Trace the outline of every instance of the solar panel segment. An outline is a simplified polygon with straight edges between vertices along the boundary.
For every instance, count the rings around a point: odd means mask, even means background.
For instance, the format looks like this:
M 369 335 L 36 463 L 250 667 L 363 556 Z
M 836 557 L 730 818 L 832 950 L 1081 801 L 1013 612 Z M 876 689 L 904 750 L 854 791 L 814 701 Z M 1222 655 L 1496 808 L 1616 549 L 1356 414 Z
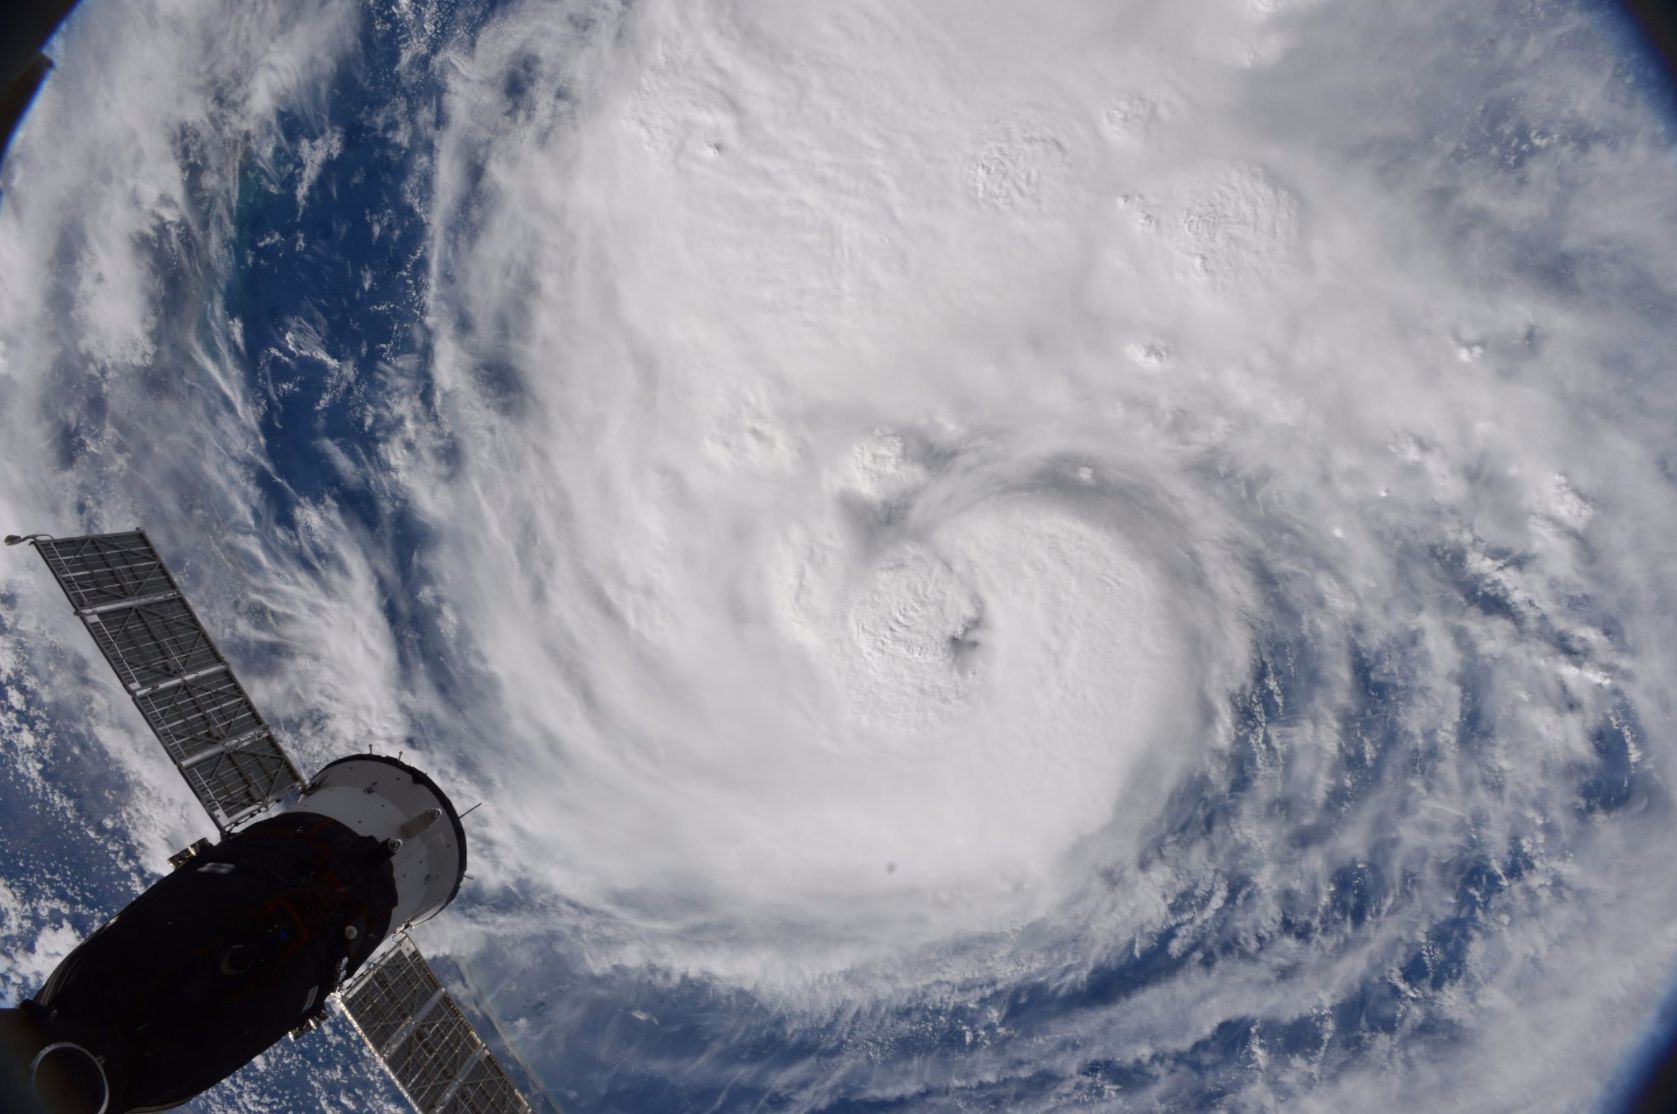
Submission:
M 46 538 L 35 541 L 35 545 L 77 611 L 96 610 L 105 605 L 127 603 L 157 595 L 179 592 L 142 530 L 129 532 L 58 539 Z
M 35 541 L 35 546 L 110 665 L 170 757 L 223 833 L 301 784 L 303 780 L 275 740 L 142 530 L 120 533 Z
M 529 1106 L 409 938 L 404 935 L 339 995 L 346 1012 L 409 1100 L 421 1114 L 530 1114 Z
M 102 612 L 84 611 L 80 614 L 98 645 L 130 692 L 147 691 L 174 684 L 203 672 L 227 668 L 185 600 L 177 595 L 155 596 L 138 602 L 108 605 Z

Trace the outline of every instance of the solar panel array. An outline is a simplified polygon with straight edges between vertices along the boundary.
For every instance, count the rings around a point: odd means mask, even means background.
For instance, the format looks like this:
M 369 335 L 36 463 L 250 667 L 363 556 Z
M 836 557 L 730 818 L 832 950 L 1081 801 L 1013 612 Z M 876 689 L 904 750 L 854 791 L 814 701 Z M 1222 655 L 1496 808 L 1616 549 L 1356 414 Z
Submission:
M 302 780 L 264 723 L 143 532 L 133 532 L 35 541 L 36 547 L 132 699 L 214 821 L 223 832 L 299 785 Z
M 404 936 L 340 994 L 346 1011 L 419 1114 L 530 1114 L 531 1109 L 408 937 Z
M 223 833 L 303 782 L 278 744 L 142 531 L 61 539 L 35 538 L 33 543 L 145 719 Z M 420 1114 L 533 1114 L 530 1107 L 406 935 L 340 994 L 347 1013 Z

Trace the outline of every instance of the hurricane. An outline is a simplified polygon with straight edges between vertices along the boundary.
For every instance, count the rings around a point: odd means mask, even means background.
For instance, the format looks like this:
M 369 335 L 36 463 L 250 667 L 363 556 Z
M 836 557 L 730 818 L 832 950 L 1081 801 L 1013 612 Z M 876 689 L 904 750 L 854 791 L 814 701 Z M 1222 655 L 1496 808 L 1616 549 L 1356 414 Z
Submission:
M 1670 881 L 1677 578 L 1677 178 L 1672 87 L 1614 6 L 1553 0 L 877 2 L 873 0 L 86 1 L 0 176 L 0 504 L 8 527 L 68 534 L 144 525 L 302 767 L 368 748 L 418 756 L 472 813 L 470 877 L 454 910 L 424 929 L 557 1109 L 582 1111 L 1602 1110 L 1670 1013 L 1677 889 Z M 27 561 L 0 567 L 0 713 L 5 739 L 0 981 L 17 997 L 203 826 L 196 805 Z M 192 1109 L 235 1110 L 279 1089 L 331 1110 L 350 1079 L 371 1109 L 400 1109 L 341 1032 L 317 1049 L 282 1048 Z

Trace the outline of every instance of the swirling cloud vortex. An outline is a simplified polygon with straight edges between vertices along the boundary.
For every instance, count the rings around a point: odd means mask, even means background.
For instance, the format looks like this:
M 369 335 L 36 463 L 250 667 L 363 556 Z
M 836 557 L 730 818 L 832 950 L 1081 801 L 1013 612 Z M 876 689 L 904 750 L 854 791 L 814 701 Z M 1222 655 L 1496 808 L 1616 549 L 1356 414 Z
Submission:
M 941 1103 L 943 1083 L 1018 1109 L 1137 1099 L 1184 1110 L 1242 1093 L 1265 1105 L 1510 1107 L 1588 1102 L 1644 1019 L 1677 951 L 1659 849 L 1670 845 L 1674 403 L 1677 202 L 1668 123 L 1600 14 L 1554 3 L 842 3 L 509 4 L 476 14 L 399 3 L 366 22 L 412 95 L 276 153 L 275 114 L 307 132 L 330 83 L 313 66 L 358 18 L 351 5 L 241 6 L 235 37 L 170 8 L 181 43 L 216 42 L 217 70 L 136 62 L 126 87 L 175 89 L 155 104 L 100 94 L 144 125 L 63 108 L 124 67 L 111 15 L 83 40 L 110 64 L 58 76 L 36 112 L 93 129 L 71 158 L 22 142 L 0 231 L 55 284 L 4 275 L 6 431 L 19 459 L 64 461 L 3 480 L 17 517 L 82 500 L 94 525 L 126 525 L 129 506 L 191 538 L 228 521 L 242 569 L 205 572 L 204 599 L 259 579 L 264 608 L 238 612 L 231 645 L 280 646 L 296 660 L 252 682 L 310 759 L 374 741 L 407 746 L 491 800 L 453 943 L 479 955 L 538 1067 L 602 1042 L 577 1003 L 690 986 L 824 1044 L 790 1068 L 747 1041 L 669 1072 L 692 1095 L 752 1085 L 800 1110 L 851 1097 Z M 375 245 L 416 223 L 408 342 L 355 349 L 311 302 L 250 353 L 260 322 L 204 292 L 239 266 L 320 256 L 302 232 L 243 244 L 242 166 L 308 215 L 354 183 L 333 170 L 373 136 L 404 151 L 402 197 L 365 216 Z M 293 398 L 312 392 L 357 435 L 307 435 Z M 307 453 L 334 479 L 271 509 L 274 474 L 303 491 Z M 519 963 L 569 971 L 569 1016 Z M 138 418 L 177 412 L 217 453 Z M 160 386 L 150 367 L 178 354 L 186 387 Z M 65 198 L 54 220 L 16 216 L 46 195 Z

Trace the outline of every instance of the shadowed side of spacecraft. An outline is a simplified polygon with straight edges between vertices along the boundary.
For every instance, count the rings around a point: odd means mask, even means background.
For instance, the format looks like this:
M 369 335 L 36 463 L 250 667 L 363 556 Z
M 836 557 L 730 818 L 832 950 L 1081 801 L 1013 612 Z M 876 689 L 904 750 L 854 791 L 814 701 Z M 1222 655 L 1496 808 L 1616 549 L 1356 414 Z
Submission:
M 4 158 L 10 140 L 53 65 L 43 52 L 46 44 L 79 0 L 18 0 L 0 7 L 0 94 L 0 161 Z
M 466 838 L 458 811 L 430 776 L 397 758 L 360 754 L 333 761 L 305 783 L 223 658 L 144 533 L 136 531 L 65 539 L 7 537 L 7 544 L 33 543 L 144 718 L 213 820 L 222 838 L 199 841 L 170 859 L 172 869 L 64 958 L 35 995 L 0 1015 L 0 1109 L 39 1114 L 115 1114 L 175 1108 L 230 1075 L 285 1035 L 300 1036 L 320 1023 L 335 998 L 416 1109 L 426 1114 L 515 1114 L 532 1109 L 406 934 L 456 898 L 466 869 Z

